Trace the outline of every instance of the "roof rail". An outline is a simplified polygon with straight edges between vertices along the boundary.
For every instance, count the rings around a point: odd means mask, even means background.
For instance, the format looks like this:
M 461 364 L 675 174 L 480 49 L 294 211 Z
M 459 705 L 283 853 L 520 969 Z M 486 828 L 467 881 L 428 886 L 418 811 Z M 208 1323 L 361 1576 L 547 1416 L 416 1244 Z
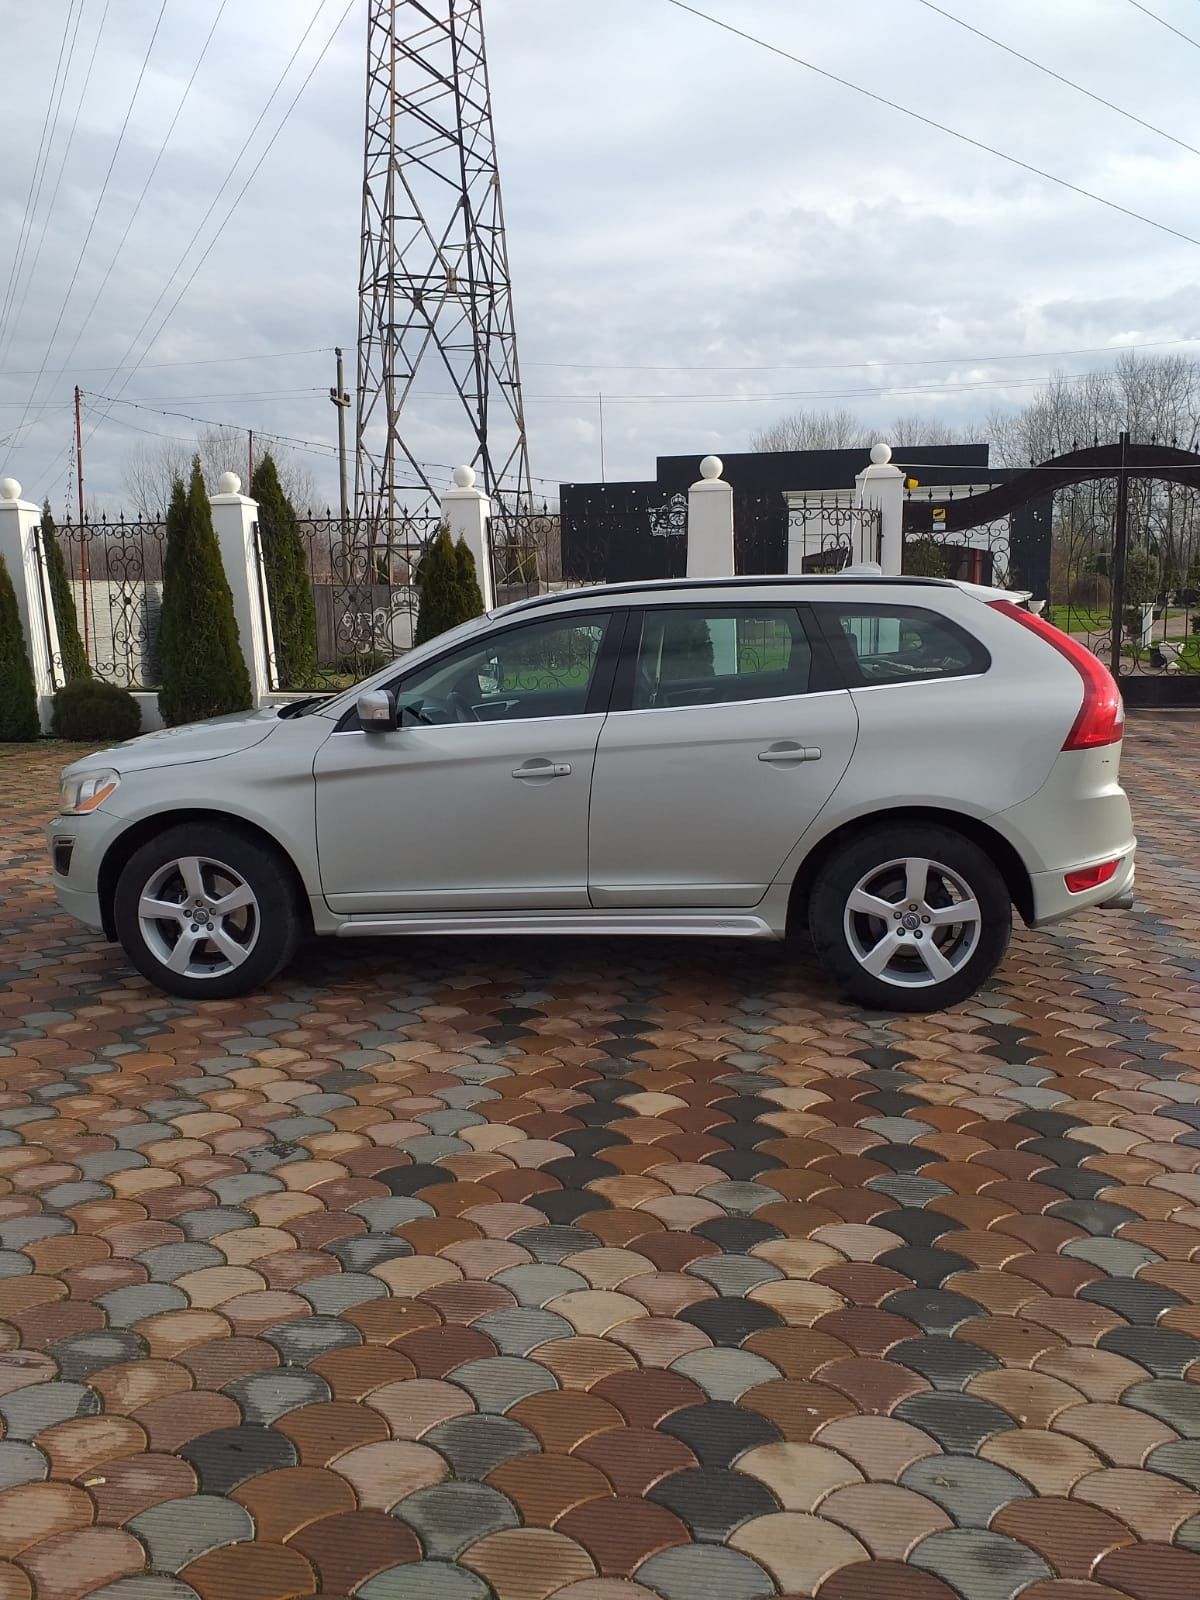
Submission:
M 790 588 L 839 584 L 952 588 L 959 586 L 951 579 L 905 575 L 893 576 L 849 570 L 838 574 L 746 575 L 719 577 L 658 579 L 589 585 L 540 594 L 513 602 L 497 610 L 509 614 L 548 605 L 592 598 L 599 595 L 627 595 L 727 588 L 758 588 L 769 587 Z

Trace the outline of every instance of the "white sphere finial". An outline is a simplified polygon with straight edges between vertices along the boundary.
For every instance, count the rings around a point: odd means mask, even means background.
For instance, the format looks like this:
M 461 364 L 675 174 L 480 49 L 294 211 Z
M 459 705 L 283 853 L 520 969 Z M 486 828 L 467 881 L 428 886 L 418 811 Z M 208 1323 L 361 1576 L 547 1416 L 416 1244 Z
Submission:
M 883 442 L 878 442 L 870 449 L 870 460 L 873 465 L 883 465 L 890 462 L 892 455 L 891 446 Z
M 476 481 L 476 472 L 470 465 L 461 465 L 454 469 L 452 476 L 456 487 L 463 490 L 468 490 L 474 488 Z
M 6 477 L 0 480 L 0 499 L 7 501 L 19 501 L 22 493 L 22 486 L 15 478 Z
M 718 456 L 709 454 L 700 461 L 700 474 L 703 479 L 713 481 L 721 477 L 723 470 L 723 462 Z
M 239 475 L 231 471 L 221 473 L 218 480 L 218 486 L 220 494 L 240 494 L 242 486 L 242 481 Z

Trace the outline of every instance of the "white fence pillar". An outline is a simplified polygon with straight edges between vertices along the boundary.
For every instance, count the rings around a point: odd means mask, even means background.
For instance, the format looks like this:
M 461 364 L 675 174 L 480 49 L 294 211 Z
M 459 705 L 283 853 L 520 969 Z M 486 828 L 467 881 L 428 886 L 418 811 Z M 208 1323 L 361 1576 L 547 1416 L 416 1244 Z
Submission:
M 38 534 L 42 513 L 36 505 L 21 500 L 21 485 L 13 478 L 0 479 L 0 552 L 14 587 L 26 649 L 31 665 L 42 731 L 49 732 L 55 683 L 54 663 L 61 661 L 60 644 L 47 573 L 41 558 Z
M 883 575 L 896 576 L 901 573 L 903 556 L 903 539 L 904 471 L 891 464 L 891 447 L 884 443 L 878 443 L 871 448 L 870 456 L 871 464 L 856 476 L 859 503 L 866 507 L 878 509 L 881 516 L 881 553 L 879 559 Z M 852 560 L 864 559 L 856 552 Z
M 247 665 L 254 705 L 260 708 L 273 688 L 274 643 L 266 576 L 256 535 L 258 504 L 241 493 L 241 480 L 235 472 L 225 472 L 219 478 L 220 493 L 211 498 L 212 519 L 232 597 L 242 650 Z
M 733 490 L 722 478 L 723 464 L 719 457 L 709 455 L 700 464 L 701 479 L 690 487 L 688 497 L 687 556 L 686 571 L 687 577 L 716 577 L 733 576 L 735 572 Z
M 475 487 L 476 473 L 470 466 L 459 466 L 453 473 L 454 487 L 443 493 L 441 503 L 442 515 L 455 544 L 462 537 L 473 557 L 485 611 L 495 609 L 495 599 L 490 525 L 491 503 L 487 495 Z

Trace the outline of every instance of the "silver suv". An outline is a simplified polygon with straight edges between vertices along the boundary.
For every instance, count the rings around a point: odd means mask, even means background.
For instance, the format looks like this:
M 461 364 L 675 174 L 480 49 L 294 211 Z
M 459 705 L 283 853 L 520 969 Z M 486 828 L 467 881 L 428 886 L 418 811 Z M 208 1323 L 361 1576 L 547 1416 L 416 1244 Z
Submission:
M 266 983 L 288 962 L 303 934 L 659 934 L 779 939 L 805 926 L 835 983 L 872 1007 L 927 1011 L 965 999 L 993 972 L 1007 948 L 1012 910 L 1039 927 L 1082 907 L 1129 904 L 1135 847 L 1128 801 L 1117 780 L 1124 720 L 1115 682 L 1084 646 L 1021 607 L 1019 596 L 940 580 L 837 577 L 728 579 L 595 587 L 518 603 L 440 636 L 347 693 L 146 736 L 68 767 L 49 840 L 59 901 L 81 921 L 121 943 L 135 967 L 164 989 L 196 998 L 232 996 Z

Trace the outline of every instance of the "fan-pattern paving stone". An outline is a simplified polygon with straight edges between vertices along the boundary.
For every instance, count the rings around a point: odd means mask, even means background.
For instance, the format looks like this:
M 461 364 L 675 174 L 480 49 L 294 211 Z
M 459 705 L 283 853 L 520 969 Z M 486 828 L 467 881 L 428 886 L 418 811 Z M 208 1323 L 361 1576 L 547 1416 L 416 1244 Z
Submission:
M 313 949 L 262 995 L 197 1006 L 155 992 L 50 902 L 40 828 L 53 796 L 58 754 L 12 750 L 4 759 L 10 805 L 0 875 L 7 916 L 0 1002 L 0 1600 L 512 1600 L 807 1596 L 828 1600 L 1168 1600 L 1200 1591 L 1200 881 L 1190 795 L 1200 779 L 1200 729 L 1189 717 L 1133 717 L 1125 762 L 1141 833 L 1137 909 L 1016 936 L 988 990 L 947 1015 L 870 1015 L 841 1001 L 797 952 L 690 944 Z

